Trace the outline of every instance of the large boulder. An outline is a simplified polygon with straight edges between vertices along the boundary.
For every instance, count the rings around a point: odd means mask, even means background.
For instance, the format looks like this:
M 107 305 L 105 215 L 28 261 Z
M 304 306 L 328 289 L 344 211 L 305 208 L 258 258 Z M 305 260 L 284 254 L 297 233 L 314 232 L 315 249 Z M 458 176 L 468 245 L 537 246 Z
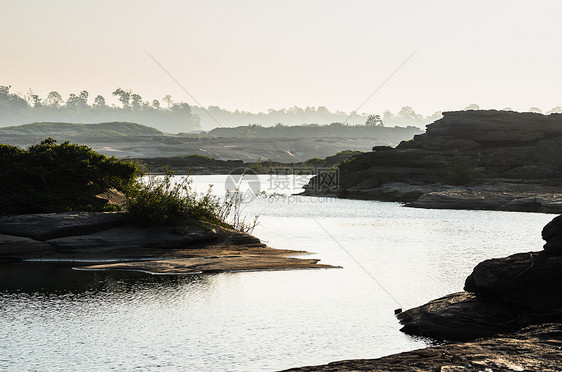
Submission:
M 457 292 L 432 301 L 426 304 L 403 312 L 396 316 L 403 325 L 402 331 L 409 334 L 428 337 L 441 340 L 468 340 L 495 335 L 500 332 L 513 331 L 529 323 L 513 311 L 513 307 L 499 303 L 482 300 L 470 292 Z
M 498 301 L 539 312 L 545 312 L 562 310 L 562 256 L 550 255 L 543 252 L 517 253 L 508 257 L 485 260 L 476 266 L 465 282 L 465 290 L 472 292 L 481 297 L 488 297 Z
M 547 242 L 543 247 L 546 252 L 554 254 L 562 254 L 562 215 L 556 217 L 545 226 L 542 231 L 542 238 Z
M 562 322 L 562 253 L 560 248 L 562 241 L 562 216 L 558 216 L 545 226 L 541 236 L 546 240 L 545 251 L 539 252 L 518 253 L 504 258 L 489 259 L 479 263 L 465 281 L 465 292 L 455 293 L 432 301 L 426 304 L 399 314 L 398 318 L 404 326 L 403 331 L 412 334 L 452 340 L 466 340 L 494 335 L 499 332 L 512 331 L 528 325 L 549 322 Z

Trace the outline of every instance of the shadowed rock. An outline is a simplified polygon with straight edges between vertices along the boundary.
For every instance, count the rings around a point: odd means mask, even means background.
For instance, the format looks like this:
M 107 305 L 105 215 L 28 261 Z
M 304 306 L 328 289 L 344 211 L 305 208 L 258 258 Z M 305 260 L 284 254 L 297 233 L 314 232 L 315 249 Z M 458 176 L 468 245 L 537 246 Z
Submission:
M 404 202 L 410 207 L 445 209 L 476 209 L 555 213 L 562 213 L 562 114 L 547 115 L 489 110 L 485 111 L 460 111 L 443 113 L 443 118 L 427 126 L 426 133 L 414 136 L 413 140 L 401 142 L 395 149 L 373 147 L 374 151 L 356 155 L 340 166 L 339 189 L 323 188 L 321 176 L 313 177 L 304 188 L 304 195 L 335 195 L 342 198 L 368 199 Z M 406 190 L 415 185 L 423 193 L 413 194 L 408 191 L 387 193 L 388 185 L 402 185 Z M 443 189 L 446 184 L 458 185 L 453 189 Z
M 122 225 L 125 220 L 125 212 L 67 212 L 65 213 L 31 214 L 14 216 L 0 219 L 0 234 L 6 234 L 27 237 L 38 240 L 45 240 L 67 236 L 89 234 Z
M 549 322 L 562 322 L 562 254 L 560 254 L 560 238 L 562 234 L 562 216 L 557 216 L 543 228 L 542 237 L 546 240 L 545 251 L 537 252 L 519 253 L 503 258 L 488 259 L 478 264 L 467 278 L 464 287 L 465 291 L 445 296 L 399 314 L 398 318 L 404 326 L 402 330 L 406 333 L 450 340 L 467 340 L 495 335 L 500 332 L 516 330 L 528 325 Z
M 300 259 L 288 256 L 307 253 L 299 251 L 273 249 L 264 244 L 257 238 L 224 226 L 220 226 L 189 218 L 184 219 L 173 226 L 163 226 L 155 228 L 145 228 L 126 224 L 125 215 L 121 213 L 81 213 L 61 213 L 26 215 L 0 219 L 0 230 L 11 235 L 0 235 L 0 261 L 7 261 L 37 259 L 46 259 L 50 261 L 79 262 L 113 262 L 112 264 L 92 265 L 83 268 L 84 270 L 123 271 L 139 271 L 162 274 L 185 274 L 230 271 L 323 268 L 334 266 L 318 264 L 319 259 Z
M 291 369 L 286 371 L 415 371 L 467 372 L 472 371 L 560 371 L 562 367 L 562 360 L 559 355 L 562 347 L 562 325 L 558 323 L 530 326 L 516 333 L 506 334 L 473 342 L 457 343 L 431 347 L 387 356 L 375 359 L 367 359 L 351 360 L 335 362 L 324 365 Z

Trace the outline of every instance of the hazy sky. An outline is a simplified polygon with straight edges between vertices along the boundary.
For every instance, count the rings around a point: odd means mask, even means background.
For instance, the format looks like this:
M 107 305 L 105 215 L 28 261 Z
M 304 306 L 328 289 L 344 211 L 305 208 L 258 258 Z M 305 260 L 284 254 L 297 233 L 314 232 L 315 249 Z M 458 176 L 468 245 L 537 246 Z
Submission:
M 0 17 L 4 30 L 0 43 L 0 85 L 11 84 L 13 91 L 25 93 L 30 88 L 42 96 L 55 89 L 66 96 L 84 89 L 109 98 L 115 87 L 129 88 L 150 100 L 170 94 L 177 100 L 195 104 L 146 54 L 146 49 L 203 105 L 216 105 L 229 109 L 255 111 L 294 106 L 326 106 L 331 110 L 354 111 L 413 51 L 418 51 L 404 66 L 360 111 L 375 113 L 408 105 L 425 114 L 444 109 L 458 109 L 477 102 L 481 107 L 525 110 L 534 105 L 544 110 L 562 104 L 562 1 L 306 1 L 273 1 L 259 0 L 237 1 L 128 1 L 0 0 Z

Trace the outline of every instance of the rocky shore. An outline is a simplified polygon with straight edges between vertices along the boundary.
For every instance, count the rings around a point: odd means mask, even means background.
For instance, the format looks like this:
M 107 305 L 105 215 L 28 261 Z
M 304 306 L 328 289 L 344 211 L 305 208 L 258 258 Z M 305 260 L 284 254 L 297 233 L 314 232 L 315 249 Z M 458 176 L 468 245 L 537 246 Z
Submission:
M 464 292 L 451 294 L 419 307 L 398 314 L 398 318 L 404 326 L 402 330 L 406 333 L 446 340 L 470 340 L 481 337 L 488 337 L 499 333 L 517 330 L 529 325 L 555 321 L 562 322 L 562 216 L 558 216 L 545 226 L 541 234 L 546 243 L 543 251 L 520 253 L 503 258 L 493 258 L 479 263 L 465 281 Z
M 76 270 L 97 270 L 140 271 L 155 274 L 189 274 L 243 271 L 322 268 L 335 267 L 318 263 L 319 259 L 303 259 L 291 257 L 308 252 L 272 249 L 253 236 L 223 227 L 192 219 L 185 219 L 176 225 L 154 228 L 144 228 L 128 224 L 125 213 L 121 212 L 68 212 L 59 213 L 19 215 L 0 219 L 0 263 L 19 261 L 73 262 Z
M 321 176 L 314 177 L 305 188 L 304 195 L 334 195 L 341 198 L 364 199 L 401 202 L 411 207 L 449 209 L 474 209 L 556 213 L 562 213 L 562 114 L 547 115 L 489 110 L 485 111 L 444 112 L 443 118 L 427 126 L 426 133 L 414 136 L 412 140 L 402 142 L 394 148 L 387 146 L 375 146 L 372 151 L 355 156 L 339 166 L 339 181 L 336 188 L 333 183 L 326 185 Z
M 392 371 L 562 371 L 562 359 L 559 354 L 562 349 L 562 215 L 556 217 L 543 228 L 542 236 L 546 243 L 542 251 L 515 254 L 508 257 L 485 260 L 477 265 L 466 280 L 463 292 L 454 293 L 396 315 L 403 326 L 402 331 L 411 335 L 428 337 L 450 343 L 442 345 L 370 360 L 354 360 L 337 362 L 321 366 L 298 368 L 293 371 L 319 371 L 354 370 Z
M 414 371 L 425 372 L 430 371 L 449 372 L 488 371 L 559 371 L 562 367 L 562 363 L 560 359 L 560 350 L 562 346 L 562 325 L 557 323 L 537 326 L 531 326 L 518 332 L 470 342 L 449 344 L 386 356 L 381 358 L 340 361 L 323 365 L 298 368 L 286 370 L 303 372 L 318 371 L 378 371 L 382 372 L 397 371 Z

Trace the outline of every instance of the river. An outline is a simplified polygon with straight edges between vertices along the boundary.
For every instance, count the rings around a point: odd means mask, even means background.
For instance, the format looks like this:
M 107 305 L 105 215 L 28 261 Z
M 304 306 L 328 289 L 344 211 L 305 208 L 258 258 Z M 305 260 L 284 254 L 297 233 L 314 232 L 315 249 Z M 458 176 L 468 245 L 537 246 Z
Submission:
M 343 266 L 339 269 L 248 272 L 172 277 L 93 273 L 65 270 L 58 265 L 41 265 L 22 273 L 20 265 L 2 265 L 0 288 L 0 370 L 119 370 L 236 371 L 272 370 L 358 358 L 372 358 L 428 346 L 431 341 L 402 334 L 394 315 L 395 308 L 410 308 L 463 288 L 464 280 L 478 262 L 488 258 L 541 249 L 540 231 L 553 215 L 508 212 L 429 210 L 406 208 L 396 203 L 304 197 L 282 197 L 298 191 L 306 179 L 290 177 L 282 182 L 269 176 L 259 176 L 259 190 L 277 193 L 272 197 L 259 197 L 245 204 L 243 213 L 249 216 L 260 215 L 254 234 L 272 247 L 310 251 L 324 263 Z M 211 183 L 218 194 L 224 193 L 225 176 L 193 176 L 196 187 L 202 191 Z

